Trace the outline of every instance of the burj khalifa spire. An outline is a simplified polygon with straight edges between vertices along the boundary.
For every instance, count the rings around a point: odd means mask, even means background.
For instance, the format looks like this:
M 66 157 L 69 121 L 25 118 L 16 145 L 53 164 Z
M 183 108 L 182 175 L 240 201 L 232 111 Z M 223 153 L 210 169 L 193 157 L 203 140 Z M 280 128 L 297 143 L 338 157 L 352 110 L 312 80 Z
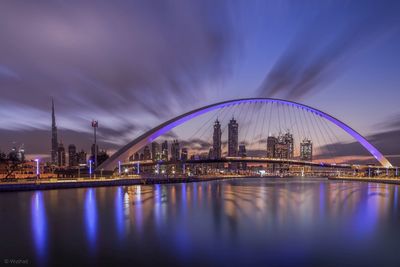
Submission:
M 54 99 L 52 99 L 52 130 L 51 149 L 51 163 L 53 164 L 57 164 L 57 154 L 58 146 L 57 129 L 55 116 Z

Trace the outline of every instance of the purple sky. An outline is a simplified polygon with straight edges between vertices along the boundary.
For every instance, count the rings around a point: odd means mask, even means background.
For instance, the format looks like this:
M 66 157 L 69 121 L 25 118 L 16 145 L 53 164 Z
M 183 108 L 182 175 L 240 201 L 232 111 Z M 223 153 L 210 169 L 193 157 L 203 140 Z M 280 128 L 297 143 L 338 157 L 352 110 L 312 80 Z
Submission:
M 66 144 L 74 143 L 88 151 L 91 140 L 90 121 L 95 117 L 100 123 L 101 147 L 114 150 L 151 127 L 186 111 L 218 101 L 242 97 L 279 97 L 304 103 L 325 111 L 344 121 L 369 138 L 387 155 L 399 155 L 400 122 L 399 118 L 400 80 L 400 3 L 396 1 L 179 1 L 16 1 L 0 2 L 0 150 L 9 151 L 13 141 L 24 144 L 28 154 L 48 154 L 50 149 L 51 97 L 55 99 L 60 139 Z M 343 145 L 343 153 L 350 156 L 354 151 L 350 145 Z

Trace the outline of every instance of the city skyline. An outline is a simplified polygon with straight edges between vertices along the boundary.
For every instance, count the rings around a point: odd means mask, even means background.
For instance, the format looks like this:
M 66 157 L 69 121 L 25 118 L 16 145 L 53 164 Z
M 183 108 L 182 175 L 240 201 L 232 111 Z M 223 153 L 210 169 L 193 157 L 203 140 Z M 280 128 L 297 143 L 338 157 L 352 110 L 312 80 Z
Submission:
M 0 33 L 8 40 L 18 40 L 18 47 L 6 42 L 0 44 L 0 53 L 4 60 L 0 65 L 0 80 L 4 91 L 0 111 L 0 147 L 2 151 L 10 151 L 13 142 L 24 143 L 28 157 L 42 156 L 49 157 L 49 115 L 51 97 L 55 100 L 58 113 L 57 128 L 64 143 L 72 143 L 89 151 L 92 138 L 91 129 L 86 125 L 94 118 L 99 119 L 102 126 L 99 143 L 110 152 L 152 127 L 174 116 L 197 107 L 222 100 L 254 95 L 275 96 L 295 100 L 317 107 L 345 121 L 363 134 L 387 155 L 395 156 L 393 160 L 397 160 L 400 148 L 396 139 L 399 133 L 397 106 L 399 79 L 396 73 L 399 62 L 393 55 L 399 55 L 398 5 L 395 1 L 382 3 L 367 0 L 361 9 L 357 3 L 350 3 L 344 11 L 342 3 L 319 3 L 320 13 L 312 12 L 308 3 L 290 5 L 286 2 L 280 5 L 271 2 L 245 5 L 239 3 L 228 9 L 223 1 L 214 6 L 216 13 L 204 18 L 201 14 L 210 10 L 206 3 L 188 3 L 178 8 L 193 16 L 183 17 L 171 9 L 164 18 L 175 25 L 192 25 L 205 20 L 210 23 L 200 23 L 201 28 L 167 28 L 166 32 L 179 39 L 180 34 L 186 40 L 190 40 L 188 34 L 198 36 L 196 52 L 191 51 L 189 47 L 171 47 L 167 38 L 152 50 L 134 40 L 153 41 L 166 24 L 156 19 L 158 14 L 149 3 L 135 8 L 148 15 L 145 20 L 122 15 L 127 27 L 118 25 L 122 33 L 135 26 L 135 22 L 146 23 L 154 20 L 154 30 L 146 34 L 139 29 L 133 39 L 117 32 L 95 31 L 88 35 L 83 34 L 102 21 L 101 10 L 112 4 L 104 4 L 94 7 L 84 3 L 80 12 L 71 12 L 80 4 L 72 3 L 62 5 L 54 4 L 52 10 L 44 4 L 24 5 L 14 1 L 3 5 L 0 20 L 14 21 L 13 28 L 0 28 Z M 313 55 L 297 37 L 305 35 L 311 44 L 318 35 L 323 45 L 330 39 L 323 32 L 333 32 L 337 35 L 330 50 L 321 45 L 321 55 Z M 312 80 L 312 86 L 303 82 L 301 72 L 308 73 L 316 63 L 321 63 L 321 71 Z M 297 57 L 293 53 L 305 54 L 303 70 L 293 61 L 290 75 L 282 72 L 286 63 Z M 121 14 L 120 10 L 133 10 L 123 2 L 109 7 L 109 15 Z M 161 67 L 166 65 L 150 55 L 169 54 L 165 60 L 170 63 L 172 74 Z M 134 59 L 127 64 L 123 56 L 130 44 Z M 288 78 L 284 86 L 273 78 L 275 73 Z M 93 27 L 85 15 L 84 8 L 91 8 Z M 85 45 L 94 41 L 100 44 L 97 49 L 88 49 Z M 34 64 L 36 55 L 43 55 L 38 69 Z M 110 70 L 104 67 L 107 60 L 118 66 Z M 151 83 L 141 69 L 155 75 Z M 105 30 L 116 25 L 110 21 L 104 21 Z M 74 19 L 81 22 L 85 27 L 72 27 Z M 167 78 L 175 82 L 176 88 L 164 83 Z M 52 12 L 61 12 L 61 8 L 66 16 L 54 17 Z M 52 28 L 43 28 L 43 20 L 51 22 Z M 379 97 L 381 87 L 390 98 Z M 231 20 L 232 13 L 246 21 Z M 126 46 L 112 41 L 126 39 Z M 186 84 L 187 77 L 194 77 L 193 83 Z M 293 89 L 296 84 L 303 90 L 299 92 Z M 102 52 L 108 48 L 112 51 L 106 55 Z M 343 151 L 349 151 L 349 146 L 343 145 Z M 33 41 L 30 47 L 25 46 L 29 40 Z M 353 40 L 348 36 L 355 36 L 360 40 Z M 305 17 L 295 16 L 300 11 Z M 369 18 L 372 12 L 377 19 Z M 97 41 L 109 39 L 107 43 Z

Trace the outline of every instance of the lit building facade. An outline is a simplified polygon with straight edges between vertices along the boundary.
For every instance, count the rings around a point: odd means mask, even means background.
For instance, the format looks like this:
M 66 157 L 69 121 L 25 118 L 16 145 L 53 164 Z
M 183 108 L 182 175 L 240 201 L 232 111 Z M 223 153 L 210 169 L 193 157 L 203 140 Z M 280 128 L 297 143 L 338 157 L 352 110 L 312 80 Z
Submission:
M 228 156 L 232 156 L 234 157 L 238 155 L 238 125 L 237 121 L 233 118 L 232 118 L 229 123 L 228 126 Z
M 300 143 L 300 160 L 308 161 L 312 161 L 313 155 L 313 144 L 311 140 L 306 138 Z
M 222 152 L 221 139 L 222 134 L 221 130 L 221 126 L 218 120 L 216 120 L 214 124 L 213 141 L 213 150 L 211 154 L 210 153 L 211 158 L 216 159 L 221 159 Z

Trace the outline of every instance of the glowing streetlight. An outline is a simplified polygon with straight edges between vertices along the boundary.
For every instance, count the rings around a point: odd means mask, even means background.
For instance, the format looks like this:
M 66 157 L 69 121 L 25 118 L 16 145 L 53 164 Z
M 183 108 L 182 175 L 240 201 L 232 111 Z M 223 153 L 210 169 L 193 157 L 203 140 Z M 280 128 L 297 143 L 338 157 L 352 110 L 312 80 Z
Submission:
M 92 162 L 94 161 L 90 160 L 89 161 L 89 170 L 90 178 L 92 178 Z

